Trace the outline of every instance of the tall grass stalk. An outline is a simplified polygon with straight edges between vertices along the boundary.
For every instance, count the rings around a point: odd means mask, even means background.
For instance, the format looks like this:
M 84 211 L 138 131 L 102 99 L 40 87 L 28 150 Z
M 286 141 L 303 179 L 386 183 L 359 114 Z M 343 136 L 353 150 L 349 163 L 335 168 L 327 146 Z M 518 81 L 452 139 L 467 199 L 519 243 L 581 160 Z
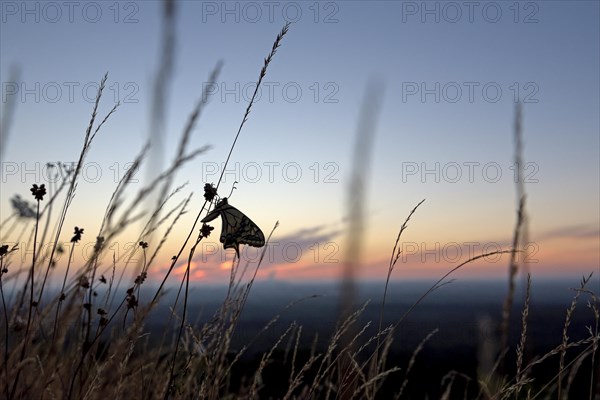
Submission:
M 261 87 L 262 80 L 266 76 L 267 70 L 281 43 L 284 37 L 288 32 L 291 24 L 288 21 L 278 34 L 270 52 L 264 60 L 255 89 L 247 107 L 227 156 L 217 183 L 215 188 L 218 190 L 225 171 L 234 149 L 241 132 L 244 126 L 247 121 L 258 92 Z
M 594 324 L 593 331 L 590 327 L 590 332 L 591 336 L 594 336 L 598 339 L 594 341 L 591 358 L 591 367 L 589 389 L 589 399 L 592 400 L 594 389 L 594 377 L 596 374 L 596 379 L 597 391 L 596 389 L 597 398 L 600 397 L 600 365 L 597 364 L 598 351 L 600 347 L 598 338 L 600 338 L 599 330 L 600 318 L 599 299 L 597 293 L 591 292 L 591 298 L 588 304 L 588 306 L 592 312 L 594 317 Z
M 557 379 L 558 391 L 558 398 L 559 400 L 563 398 L 563 375 L 565 368 L 565 360 L 567 348 L 569 341 L 568 330 L 571 324 L 573 315 L 577 306 L 579 298 L 584 291 L 587 285 L 593 276 L 591 275 L 582 278 L 579 289 L 575 289 L 575 294 L 570 305 L 567 310 L 563 327 L 562 338 L 562 344 L 560 353 L 559 370 Z
M 33 185 L 32 192 L 36 199 L 36 208 L 35 231 L 33 241 L 33 248 L 32 263 L 30 271 L 30 300 L 28 310 L 28 314 L 26 327 L 22 344 L 19 363 L 22 364 L 28 349 L 30 329 L 33 312 L 35 306 L 34 301 L 34 286 L 35 268 L 37 245 L 37 239 L 40 216 L 40 203 L 45 193 L 45 189 L 42 194 L 41 192 L 44 186 L 43 183 L 39 189 L 38 189 L 37 185 Z M 17 370 L 17 371 L 9 397 L 9 400 L 13 398 L 21 375 L 22 367 Z
M 526 196 L 523 178 L 523 170 L 524 166 L 523 162 L 522 119 L 522 108 L 521 103 L 517 103 L 515 112 L 514 131 L 514 137 L 515 149 L 514 160 L 516 172 L 516 177 L 515 181 L 518 200 L 518 208 L 512 243 L 513 252 L 510 259 L 508 278 L 508 289 L 502 309 L 501 325 L 500 330 L 501 335 L 500 342 L 500 348 L 503 352 L 508 346 L 510 321 L 516 286 L 516 277 L 519 269 L 518 254 L 517 250 L 520 249 L 523 242 L 523 231 L 527 227 L 525 226 L 526 216 L 525 206 Z M 504 360 L 500 365 L 500 372 L 504 373 Z
M 383 296 L 380 310 L 380 314 L 378 330 L 378 346 L 380 342 L 379 339 L 382 328 L 383 319 L 384 315 L 385 304 L 387 296 L 388 287 L 391 276 L 395 266 L 402 253 L 401 249 L 398 247 L 399 245 L 402 234 L 405 231 L 412 216 L 416 211 L 419 206 L 426 200 L 423 199 L 413 208 L 404 222 L 401 227 L 398 234 L 393 247 L 388 268 L 388 270 L 385 283 Z
M 5 244 L 0 251 L 0 295 L 2 300 L 2 304 L 4 316 L 5 331 L 4 334 L 5 335 L 4 342 L 4 350 L 3 367 L 5 375 L 6 382 L 8 383 L 8 362 L 9 340 L 9 329 L 8 310 L 7 310 L 2 279 L 5 273 L 4 260 L 5 256 L 7 252 L 7 248 Z M 9 398 L 8 385 L 7 383 L 5 386 L 5 395 L 7 399 Z
M 243 127 L 247 120 L 259 89 L 260 89 L 262 80 L 266 74 L 268 67 L 281 43 L 283 38 L 289 29 L 291 23 L 287 23 L 277 36 L 269 55 L 265 58 L 263 66 L 260 72 L 258 81 L 253 94 L 248 105 L 228 154 L 218 181 L 215 187 L 216 191 L 219 188 L 224 172 L 232 154 Z M 200 233 L 195 243 L 190 250 L 186 271 L 184 278 L 186 281 L 184 296 L 184 301 L 183 314 L 179 331 L 176 342 L 169 379 L 165 393 L 165 400 L 169 396 L 175 371 L 175 363 L 176 357 L 181 340 L 181 335 L 186 318 L 187 301 L 189 293 L 189 274 L 190 264 L 196 247 L 202 239 L 202 234 Z M 200 216 L 207 204 L 208 200 L 205 200 L 204 204 L 199 212 L 189 233 L 180 251 L 181 252 L 186 245 L 199 220 Z M 174 266 L 179 256 L 179 254 L 173 261 L 172 266 Z M 159 289 L 160 290 L 166 280 L 166 276 Z
M 77 180 L 82 170 L 84 161 L 94 139 L 101 128 L 118 108 L 120 103 L 115 104 L 94 130 L 94 125 L 97 117 L 98 109 L 108 76 L 107 72 L 101 80 L 96 96 L 89 124 L 86 130 L 83 146 L 76 166 L 72 176 L 60 216 L 58 221 L 54 243 L 51 249 L 48 263 L 42 284 L 40 289 L 38 302 L 41 301 L 48 274 L 50 270 L 59 241 L 63 226 L 65 220 L 71 203 L 74 197 L 77 185 Z
M 531 288 L 531 274 L 528 274 L 527 281 L 525 301 L 522 313 L 521 324 L 521 335 L 519 344 L 517 348 L 516 380 L 516 387 L 515 398 L 518 398 L 519 393 L 523 378 L 522 371 L 524 354 L 525 350 L 525 346 L 527 335 L 527 329 L 529 312 Z
M 57 303 L 56 310 L 56 314 L 54 324 L 53 334 L 52 341 L 52 347 L 54 347 L 55 339 L 58 328 L 58 321 L 62 304 L 66 297 L 65 293 L 65 289 L 69 272 L 73 258 L 73 255 L 75 247 L 76 242 L 75 237 L 71 241 L 72 245 L 69 251 L 69 253 L 66 270 L 64 276 L 63 281 L 60 292 L 59 299 Z M 75 229 L 77 235 L 77 226 Z

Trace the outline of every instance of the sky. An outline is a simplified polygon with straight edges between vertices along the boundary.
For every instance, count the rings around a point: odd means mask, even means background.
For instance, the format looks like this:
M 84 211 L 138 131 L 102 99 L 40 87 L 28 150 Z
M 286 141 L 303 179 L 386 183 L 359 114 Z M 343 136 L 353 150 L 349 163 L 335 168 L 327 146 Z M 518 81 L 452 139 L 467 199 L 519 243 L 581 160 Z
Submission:
M 279 220 L 257 278 L 293 281 L 337 280 L 341 278 L 353 234 L 361 245 L 358 276 L 361 280 L 385 279 L 397 233 L 411 210 L 422 200 L 399 244 L 402 251 L 392 279 L 437 278 L 469 257 L 511 247 L 517 208 L 513 140 L 516 103 L 521 100 L 528 241 L 520 261 L 523 269 L 540 278 L 559 278 L 575 285 L 583 274 L 600 273 L 600 27 L 600 7 L 597 1 L 449 2 L 372 1 L 220 2 L 177 1 L 173 73 L 165 92 L 164 142 L 153 147 L 164 158 L 144 163 L 127 189 L 127 200 L 143 187 L 150 171 L 163 170 L 175 157 L 180 137 L 197 102 L 208 99 L 190 140 L 188 150 L 210 145 L 211 149 L 190 161 L 177 173 L 173 188 L 187 184 L 169 200 L 168 211 L 193 193 L 185 215 L 178 219 L 150 272 L 151 279 L 161 280 L 202 208 L 204 184 L 217 182 L 262 66 L 276 36 L 287 21 L 292 23 L 267 71 L 260 93 L 236 144 L 219 189 L 220 196 L 227 197 L 237 181 L 230 200 L 268 235 Z M 0 36 L 1 113 L 4 122 L 12 114 L 9 131 L 3 131 L 0 222 L 13 215 L 10 200 L 16 193 L 33 204 L 29 189 L 33 183 L 59 184 L 46 167 L 47 162 L 75 162 L 79 157 L 99 81 L 108 71 L 108 82 L 99 109 L 100 119 L 120 100 L 120 106 L 98 133 L 90 149 L 60 238 L 68 245 L 75 225 L 86 231 L 74 254 L 80 260 L 90 253 L 112 192 L 150 136 L 154 81 L 161 61 L 162 3 L 158 1 L 35 2 L 1 0 Z M 364 168 L 364 226 L 352 231 L 349 191 L 354 164 L 354 148 L 366 91 L 378 82 L 380 107 L 373 118 L 370 165 Z M 198 282 L 227 282 L 234 252 L 223 249 L 217 238 L 222 225 L 215 219 L 215 232 L 201 243 L 192 259 L 192 278 Z M 143 250 L 134 244 L 144 223 L 138 221 L 112 242 L 101 263 L 110 270 L 113 253 L 124 259 L 135 250 L 130 266 L 143 261 Z M 506 278 L 509 256 L 481 260 L 458 271 L 461 278 Z M 16 264 L 26 264 L 31 257 L 30 223 L 20 241 Z M 21 230 L 11 220 L 0 227 L 2 243 L 13 243 Z M 241 245 L 242 259 L 254 266 L 262 250 Z M 149 236 L 148 254 L 156 249 L 174 213 L 156 234 Z M 176 266 L 173 276 L 182 277 L 189 257 L 186 249 Z M 220 60 L 224 64 L 216 83 L 210 86 L 209 75 Z M 66 268 L 66 255 L 56 262 L 59 270 Z M 203 99 L 202 92 L 207 86 L 211 95 Z

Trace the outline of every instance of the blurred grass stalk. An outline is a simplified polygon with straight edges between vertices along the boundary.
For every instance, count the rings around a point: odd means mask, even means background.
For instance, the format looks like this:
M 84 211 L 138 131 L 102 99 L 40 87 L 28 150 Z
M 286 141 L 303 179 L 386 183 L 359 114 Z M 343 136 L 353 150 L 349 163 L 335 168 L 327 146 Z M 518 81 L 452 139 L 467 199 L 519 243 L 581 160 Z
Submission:
M 385 87 L 382 80 L 377 78 L 371 78 L 367 83 L 358 120 L 352 162 L 352 173 L 347 198 L 347 213 L 348 225 L 344 263 L 342 272 L 339 321 L 345 321 L 356 308 L 357 289 L 356 284 L 358 274 L 361 268 L 362 256 L 365 239 L 365 232 L 367 228 L 365 221 L 365 203 L 368 192 L 367 187 L 370 175 L 375 137 Z M 341 348 L 349 352 L 354 348 L 349 345 L 355 333 L 354 329 L 349 329 L 342 337 L 340 341 Z M 339 371 L 342 376 L 347 373 L 351 367 L 351 362 L 346 355 L 341 360 Z M 341 392 L 340 398 L 350 398 L 354 392 L 354 384 L 340 388 Z

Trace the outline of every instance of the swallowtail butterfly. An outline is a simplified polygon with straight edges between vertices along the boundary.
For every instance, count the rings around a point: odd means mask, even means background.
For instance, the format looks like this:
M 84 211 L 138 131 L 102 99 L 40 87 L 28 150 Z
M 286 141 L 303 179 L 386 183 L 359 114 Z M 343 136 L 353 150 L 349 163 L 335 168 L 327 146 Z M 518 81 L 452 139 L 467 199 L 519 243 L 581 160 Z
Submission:
M 200 221 L 204 223 L 209 222 L 221 215 L 222 224 L 222 228 L 220 237 L 220 241 L 225 249 L 234 248 L 239 259 L 239 244 L 246 244 L 255 247 L 261 247 L 265 245 L 265 238 L 263 233 L 259 227 L 243 213 L 229 204 L 226 197 L 219 200 L 215 208 L 205 217 Z

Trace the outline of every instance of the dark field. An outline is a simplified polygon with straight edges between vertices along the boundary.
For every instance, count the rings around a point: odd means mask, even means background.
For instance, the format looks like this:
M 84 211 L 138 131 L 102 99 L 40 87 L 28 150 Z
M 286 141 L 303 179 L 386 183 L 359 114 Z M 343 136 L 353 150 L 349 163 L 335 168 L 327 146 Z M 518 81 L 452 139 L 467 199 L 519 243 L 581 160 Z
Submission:
M 400 366 L 403 370 L 389 376 L 379 396 L 384 398 L 396 392 L 404 378 L 404 370 L 418 345 L 434 328 L 439 330 L 425 345 L 417 357 L 404 392 L 414 398 L 439 398 L 444 388 L 442 381 L 451 370 L 475 380 L 479 368 L 486 368 L 484 351 L 498 351 L 498 327 L 506 283 L 497 281 L 458 281 L 437 290 L 420 303 L 401 324 L 390 349 L 388 364 Z M 294 321 L 302 327 L 298 358 L 307 357 L 316 337 L 316 351 L 324 351 L 337 322 L 339 286 L 335 284 L 294 284 L 279 282 L 261 282 L 256 284 L 243 311 L 233 339 L 232 350 L 239 350 L 244 344 L 253 343 L 236 369 L 233 380 L 256 369 L 261 355 L 269 349 Z M 568 288 L 577 286 L 577 282 L 555 281 L 546 280 L 533 283 L 529 316 L 528 332 L 524 359 L 526 363 L 550 351 L 561 344 L 566 311 L 575 292 Z M 397 321 L 430 286 L 431 282 L 415 282 L 390 284 L 384 319 L 384 327 Z M 200 326 L 209 320 L 223 300 L 226 293 L 226 287 L 196 286 L 190 293 L 189 315 Z M 263 396 L 284 396 L 288 383 L 289 367 L 282 367 L 283 360 L 291 357 L 289 340 L 285 339 L 274 353 L 272 362 L 263 375 L 265 386 Z M 371 320 L 370 326 L 363 335 L 363 342 L 377 332 L 383 283 L 367 283 L 359 287 L 356 309 L 370 300 L 356 325 L 361 328 Z M 518 287 L 510 328 L 510 349 L 507 355 L 506 370 L 514 370 L 516 348 L 521 332 L 521 311 L 524 288 Z M 593 327 L 594 321 L 592 312 L 581 304 L 573 316 L 568 333 L 570 340 L 577 341 L 588 336 L 587 326 Z M 587 398 L 589 386 L 589 363 L 584 362 L 579 372 L 581 383 L 576 376 L 570 393 L 570 398 Z M 157 337 L 165 330 L 169 312 L 159 306 L 147 321 L 146 328 Z M 553 377 L 558 366 L 558 355 L 533 369 L 533 376 L 545 381 Z M 475 385 L 466 385 L 465 377 L 458 377 L 453 386 L 452 397 L 463 398 L 462 388 L 466 387 L 471 398 L 477 396 Z M 281 316 L 268 330 L 259 333 L 277 314 Z M 288 304 L 303 298 L 307 299 L 282 312 Z M 318 298 L 306 298 L 317 294 Z M 487 356 L 494 358 L 496 353 Z

